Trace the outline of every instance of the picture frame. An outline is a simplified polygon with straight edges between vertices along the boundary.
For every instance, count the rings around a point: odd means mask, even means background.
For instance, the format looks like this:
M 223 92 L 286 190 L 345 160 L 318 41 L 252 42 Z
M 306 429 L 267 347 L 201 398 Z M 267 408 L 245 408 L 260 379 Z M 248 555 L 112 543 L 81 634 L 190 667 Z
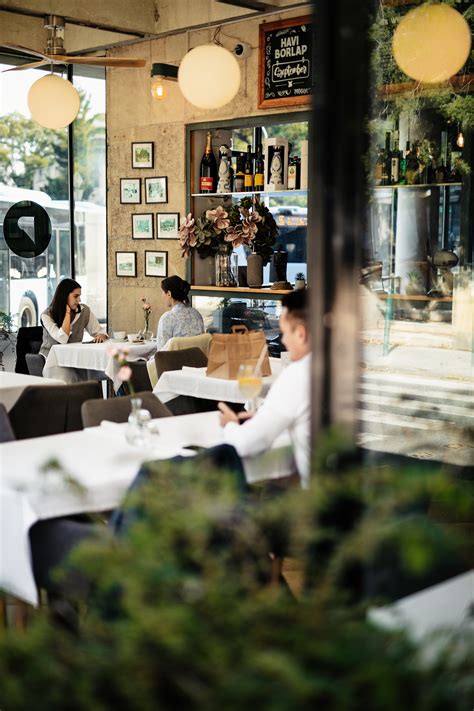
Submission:
M 116 277 L 137 277 L 137 252 L 133 251 L 118 251 L 115 253 L 116 257 Z
M 120 204 L 141 204 L 141 178 L 120 178 Z
M 311 14 L 270 23 L 264 23 L 259 26 L 258 108 L 263 109 L 280 107 L 305 105 L 311 103 L 313 90 L 313 59 L 312 54 L 313 32 L 312 19 Z
M 132 239 L 154 239 L 154 217 L 153 213 L 136 213 L 131 215 L 132 221 Z
M 178 239 L 178 235 L 180 219 L 180 213 L 157 213 L 157 239 L 170 239 L 174 240 Z
M 166 278 L 168 271 L 168 251 L 145 251 L 145 276 Z
M 168 203 L 168 195 L 167 176 L 159 176 L 155 177 L 145 178 L 145 202 L 149 204 L 160 203 Z
M 132 148 L 132 168 L 136 169 L 139 168 L 154 168 L 154 142 L 132 142 L 131 146 Z

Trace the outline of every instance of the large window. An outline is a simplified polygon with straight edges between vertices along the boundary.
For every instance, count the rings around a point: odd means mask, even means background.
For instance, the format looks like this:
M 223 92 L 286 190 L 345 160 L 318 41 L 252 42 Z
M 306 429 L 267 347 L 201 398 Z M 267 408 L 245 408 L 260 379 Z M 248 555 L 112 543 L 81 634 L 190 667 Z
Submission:
M 76 76 L 74 80 L 81 95 L 81 108 L 74 125 L 74 151 L 70 153 L 68 129 L 48 130 L 31 120 L 27 102 L 29 87 L 44 74 L 38 69 L 0 74 L 0 226 L 10 206 L 24 200 L 36 202 L 45 209 L 51 221 L 52 237 L 47 249 L 37 257 L 16 256 L 7 246 L 2 229 L 0 233 L 0 310 L 12 315 L 19 326 L 37 325 L 42 312 L 50 302 L 58 281 L 75 273 L 72 267 L 74 261 L 76 277 L 83 286 L 83 300 L 89 304 L 100 319 L 105 321 L 106 267 L 105 183 L 105 81 L 101 77 Z M 74 244 L 71 239 L 71 213 L 68 160 L 74 153 L 74 197 L 76 202 L 74 216 Z M 21 226 L 33 240 L 33 222 L 24 220 Z M 0 65 L 0 70 L 10 68 L 6 63 Z

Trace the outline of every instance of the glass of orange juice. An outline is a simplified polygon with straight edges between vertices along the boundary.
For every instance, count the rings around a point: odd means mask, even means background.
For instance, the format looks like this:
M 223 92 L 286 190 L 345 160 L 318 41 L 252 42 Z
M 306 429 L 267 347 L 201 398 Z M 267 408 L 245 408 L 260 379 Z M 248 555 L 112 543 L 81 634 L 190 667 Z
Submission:
M 257 408 L 257 403 L 256 399 L 261 392 L 263 383 L 261 374 L 260 372 L 256 372 L 254 366 L 246 364 L 241 364 L 238 373 L 238 381 L 239 389 L 242 395 L 246 400 L 246 409 L 250 412 L 255 412 Z

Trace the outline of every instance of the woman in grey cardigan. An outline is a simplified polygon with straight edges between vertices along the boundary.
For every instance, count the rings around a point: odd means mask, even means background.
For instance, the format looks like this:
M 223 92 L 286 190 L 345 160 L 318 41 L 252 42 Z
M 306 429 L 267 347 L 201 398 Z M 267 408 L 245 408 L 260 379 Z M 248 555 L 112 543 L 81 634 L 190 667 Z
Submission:
M 74 280 L 67 278 L 58 283 L 51 305 L 41 314 L 41 321 L 43 328 L 43 340 L 40 352 L 46 360 L 52 346 L 57 344 L 76 343 L 82 342 L 84 330 L 94 337 L 95 342 L 104 342 L 108 337 L 95 316 L 87 305 L 81 304 L 81 286 Z

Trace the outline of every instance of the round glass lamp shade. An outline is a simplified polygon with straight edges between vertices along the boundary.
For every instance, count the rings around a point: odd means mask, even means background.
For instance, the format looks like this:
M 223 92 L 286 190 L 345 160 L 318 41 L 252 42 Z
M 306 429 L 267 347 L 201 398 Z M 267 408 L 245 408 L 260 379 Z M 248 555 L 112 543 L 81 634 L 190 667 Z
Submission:
M 181 90 L 186 100 L 198 108 L 207 109 L 219 108 L 232 100 L 237 93 L 240 85 L 240 67 L 234 55 L 226 49 L 215 44 L 208 44 L 199 46 L 189 51 L 182 60 L 178 73 L 178 82 Z
M 424 4 L 408 12 L 398 24 L 393 37 L 393 52 L 395 60 L 402 71 L 410 77 L 422 83 L 436 83 L 446 81 L 461 69 L 469 57 L 471 45 L 471 36 L 468 24 L 461 14 L 447 4 Z
M 28 105 L 33 119 L 42 126 L 52 129 L 62 128 L 70 124 L 76 117 L 80 106 L 80 96 L 71 82 L 53 74 L 48 74 L 35 82 L 31 87 L 28 94 Z

